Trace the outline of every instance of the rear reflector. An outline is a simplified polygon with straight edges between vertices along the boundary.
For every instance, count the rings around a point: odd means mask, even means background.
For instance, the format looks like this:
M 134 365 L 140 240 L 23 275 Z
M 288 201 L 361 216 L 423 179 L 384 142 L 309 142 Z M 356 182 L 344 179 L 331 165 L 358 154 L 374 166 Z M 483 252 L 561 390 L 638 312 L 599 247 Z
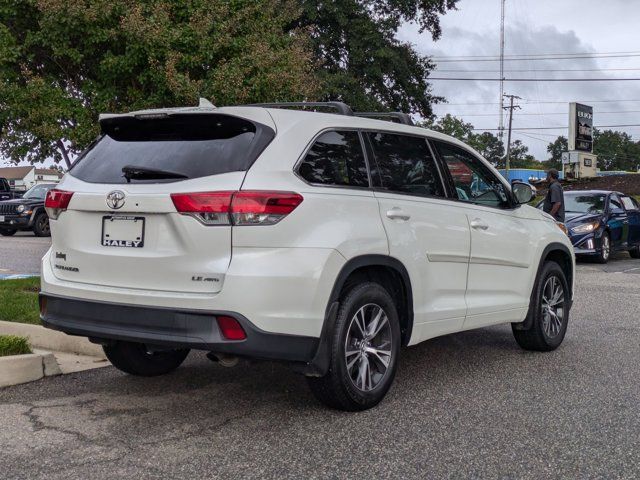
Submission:
M 46 196 L 45 203 L 45 208 L 49 217 L 54 219 L 58 218 L 61 212 L 67 209 L 74 192 L 72 192 L 56 189 L 50 189 Z
M 220 316 L 216 318 L 219 327 L 224 338 L 228 340 L 242 340 L 246 339 L 246 334 L 242 327 L 236 319 L 232 317 L 224 316 Z
M 303 197 L 297 193 L 291 192 L 263 191 L 223 191 L 219 192 L 207 192 L 170 194 L 176 210 L 180 213 L 193 216 L 206 225 L 228 225 L 232 223 L 236 225 L 273 225 L 290 213 L 303 201 Z

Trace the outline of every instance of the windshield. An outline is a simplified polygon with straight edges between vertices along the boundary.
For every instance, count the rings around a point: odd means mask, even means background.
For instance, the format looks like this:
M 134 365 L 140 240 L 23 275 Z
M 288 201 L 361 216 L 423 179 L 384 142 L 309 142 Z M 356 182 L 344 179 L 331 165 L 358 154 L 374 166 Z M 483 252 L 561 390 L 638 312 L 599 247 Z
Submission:
M 587 214 L 585 213 L 593 214 L 602 213 L 604 210 L 606 196 L 603 194 L 565 194 L 564 200 L 565 204 L 565 212 L 570 213 L 580 213 Z
M 35 185 L 24 194 L 23 198 L 36 199 L 44 199 L 48 191 L 54 187 L 54 184 L 41 184 L 39 185 Z

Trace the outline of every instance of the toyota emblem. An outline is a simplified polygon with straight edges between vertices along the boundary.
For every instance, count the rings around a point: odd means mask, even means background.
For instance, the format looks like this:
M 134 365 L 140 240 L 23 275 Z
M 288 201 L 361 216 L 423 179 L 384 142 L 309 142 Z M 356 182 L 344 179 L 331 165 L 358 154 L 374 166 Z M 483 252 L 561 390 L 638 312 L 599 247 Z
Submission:
M 124 205 L 125 201 L 125 193 L 118 190 L 116 190 L 109 193 L 106 198 L 106 203 L 108 207 L 114 210 L 120 209 Z

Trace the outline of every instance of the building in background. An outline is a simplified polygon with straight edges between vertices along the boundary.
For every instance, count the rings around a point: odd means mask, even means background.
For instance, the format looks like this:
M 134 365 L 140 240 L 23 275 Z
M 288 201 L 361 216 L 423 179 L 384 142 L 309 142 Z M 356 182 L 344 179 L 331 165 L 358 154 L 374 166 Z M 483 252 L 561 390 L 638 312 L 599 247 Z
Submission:
M 18 166 L 16 167 L 0 167 L 0 176 L 7 179 L 12 189 L 19 191 L 25 191 L 37 184 L 46 183 L 58 183 L 64 174 L 56 169 L 40 169 L 33 166 Z

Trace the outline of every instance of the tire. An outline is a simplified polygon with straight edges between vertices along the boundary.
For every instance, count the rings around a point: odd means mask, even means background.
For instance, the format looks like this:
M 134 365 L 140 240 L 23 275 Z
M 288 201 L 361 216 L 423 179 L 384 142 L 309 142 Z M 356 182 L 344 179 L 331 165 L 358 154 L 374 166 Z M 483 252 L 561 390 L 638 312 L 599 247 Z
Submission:
M 630 252 L 629 253 L 632 258 L 639 259 L 640 257 L 640 246 L 637 246 L 628 251 Z
M 570 292 L 564 272 L 556 262 L 548 261 L 544 265 L 536 281 L 532 295 L 530 308 L 527 321 L 532 317 L 529 329 L 521 329 L 519 324 L 512 324 L 512 330 L 516 341 L 522 349 L 536 351 L 550 351 L 556 349 L 562 342 L 565 336 L 569 319 L 570 302 L 569 298 Z M 555 296 L 554 286 L 560 289 L 560 295 L 556 297 L 557 302 L 548 308 L 553 314 L 545 314 L 546 297 L 552 300 Z
M 45 211 L 37 214 L 34 220 L 33 227 L 33 231 L 36 237 L 47 237 L 51 236 L 49 220 L 48 216 Z
M 126 342 L 117 342 L 111 345 L 104 345 L 103 349 L 108 359 L 115 367 L 124 372 L 132 375 L 149 377 L 162 375 L 171 372 L 180 366 L 186 358 L 189 352 L 188 349 L 173 350 L 149 353 L 145 345 L 140 343 Z
M 604 232 L 602 238 L 602 245 L 599 253 L 596 258 L 597 262 L 602 264 L 606 264 L 610 257 L 611 251 L 611 247 L 610 236 L 608 232 Z
M 5 236 L 12 236 L 16 234 L 17 230 L 15 229 L 8 229 L 0 228 L 0 235 Z
M 329 373 L 322 377 L 307 377 L 308 383 L 315 397 L 330 408 L 346 411 L 361 411 L 374 407 L 383 399 L 394 381 L 400 349 L 400 327 L 396 306 L 390 294 L 378 283 L 366 282 L 355 286 L 349 291 L 341 302 L 337 315 L 334 330 L 331 334 Z M 364 331 L 369 335 L 363 335 L 362 320 L 365 324 Z M 382 312 L 377 323 L 375 318 Z

